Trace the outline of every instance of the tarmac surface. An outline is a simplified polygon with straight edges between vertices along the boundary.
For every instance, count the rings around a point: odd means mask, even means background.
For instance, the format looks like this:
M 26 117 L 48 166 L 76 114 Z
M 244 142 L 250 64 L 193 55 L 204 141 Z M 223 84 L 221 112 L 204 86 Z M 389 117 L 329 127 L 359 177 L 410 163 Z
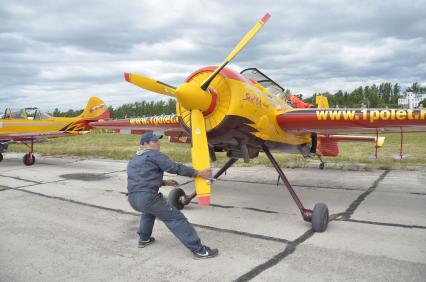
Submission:
M 35 166 L 27 167 L 21 162 L 22 154 L 6 153 L 0 167 L 0 281 L 223 281 L 426 281 L 426 170 L 416 171 L 383 170 L 365 171 L 322 170 L 310 168 L 284 170 L 306 207 L 311 209 L 317 201 L 328 205 L 332 219 L 325 233 L 312 233 L 310 224 L 303 221 L 296 206 L 282 183 L 277 187 L 277 174 L 274 169 L 265 167 L 231 168 L 212 188 L 212 206 L 200 207 L 194 201 L 182 211 L 194 225 L 204 244 L 219 248 L 220 254 L 214 259 L 194 260 L 191 255 L 161 222 L 157 221 L 154 228 L 155 243 L 143 249 L 136 248 L 139 214 L 130 208 L 126 196 L 126 162 L 96 159 L 37 157 Z M 192 182 L 182 186 L 187 193 L 192 193 Z M 164 187 L 160 189 L 166 196 L 172 187 Z M 190 179 L 181 177 L 173 177 L 182 183 Z

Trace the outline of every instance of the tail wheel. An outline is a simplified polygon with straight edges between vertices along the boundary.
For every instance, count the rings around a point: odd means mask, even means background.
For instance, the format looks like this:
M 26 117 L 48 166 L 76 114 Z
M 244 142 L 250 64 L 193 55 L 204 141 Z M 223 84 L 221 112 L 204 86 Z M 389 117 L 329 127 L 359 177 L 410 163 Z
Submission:
M 179 188 L 172 189 L 168 196 L 168 202 L 176 208 L 176 209 L 181 210 L 184 208 L 184 204 L 181 203 L 180 198 L 180 197 L 185 196 L 185 192 L 183 189 Z
M 29 153 L 28 153 L 24 155 L 23 160 L 24 164 L 28 166 L 30 166 L 34 164 L 35 162 L 35 156 L 33 154 Z
M 327 229 L 329 218 L 329 213 L 327 205 L 323 203 L 316 203 L 313 210 L 312 217 L 312 229 L 316 232 L 323 232 Z

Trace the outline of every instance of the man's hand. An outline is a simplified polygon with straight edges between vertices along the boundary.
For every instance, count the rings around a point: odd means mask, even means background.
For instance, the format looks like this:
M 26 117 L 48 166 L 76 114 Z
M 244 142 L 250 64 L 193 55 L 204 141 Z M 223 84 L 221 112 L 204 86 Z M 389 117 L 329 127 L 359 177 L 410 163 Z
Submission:
M 179 183 L 177 181 L 173 180 L 163 180 L 163 186 L 171 186 L 175 187 L 179 185 Z
M 197 171 L 197 176 L 202 177 L 202 178 L 207 179 L 207 180 L 212 178 L 212 173 L 211 169 L 205 169 L 201 171 Z

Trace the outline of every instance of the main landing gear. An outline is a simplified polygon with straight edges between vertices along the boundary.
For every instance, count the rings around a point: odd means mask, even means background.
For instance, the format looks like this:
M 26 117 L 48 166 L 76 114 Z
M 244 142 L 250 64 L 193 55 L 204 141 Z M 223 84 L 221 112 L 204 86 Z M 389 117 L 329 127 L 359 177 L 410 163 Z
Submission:
M 323 170 L 325 168 L 325 164 L 323 160 L 322 159 L 321 155 L 317 154 L 316 154 L 320 161 L 319 168 L 319 169 Z
M 24 143 L 30 150 L 30 152 L 29 152 L 23 156 L 23 162 L 26 166 L 30 166 L 34 164 L 35 162 L 35 156 L 33 154 L 33 140 L 32 138 L 30 144 L 26 143 Z
M 324 232 L 327 228 L 329 220 L 329 213 L 328 208 L 326 204 L 320 202 L 315 204 L 313 210 L 307 209 L 304 207 L 296 193 L 291 185 L 287 179 L 284 173 L 266 146 L 265 144 L 261 147 L 277 171 L 291 195 L 299 209 L 304 220 L 304 221 L 311 222 L 313 231 L 318 232 Z M 180 188 L 175 188 L 169 193 L 168 200 L 173 206 L 180 210 L 190 203 L 192 199 L 196 197 L 196 193 L 194 191 L 191 195 L 186 195 L 184 191 Z M 239 159 L 232 158 L 214 175 L 214 179 L 218 179 L 225 171 L 235 163 Z
M 304 220 L 312 223 L 312 227 L 313 231 L 318 232 L 323 232 L 327 229 L 329 218 L 329 214 L 327 205 L 323 203 L 319 203 L 315 204 L 313 211 L 305 208 L 289 182 L 286 177 L 279 165 L 273 157 L 266 145 L 262 145 L 263 150 L 271 162 L 286 186 L 292 197 L 299 209 Z
M 30 166 L 34 164 L 35 162 L 35 157 L 32 153 L 28 153 L 24 155 L 22 159 L 24 164 L 28 166 Z
M 6 143 L 0 143 L 0 163 L 3 159 L 3 154 L 2 156 L 3 151 L 7 150 L 8 146 L 8 144 Z
M 33 154 L 33 139 L 31 139 L 30 142 L 21 142 L 24 143 L 30 150 L 31 151 L 24 155 L 22 159 L 24 164 L 28 166 L 30 166 L 34 164 L 35 162 L 35 157 Z M 5 149 L 7 149 L 7 145 L 1 144 L 0 145 L 0 163 L 3 159 L 3 155 L 1 152 Z

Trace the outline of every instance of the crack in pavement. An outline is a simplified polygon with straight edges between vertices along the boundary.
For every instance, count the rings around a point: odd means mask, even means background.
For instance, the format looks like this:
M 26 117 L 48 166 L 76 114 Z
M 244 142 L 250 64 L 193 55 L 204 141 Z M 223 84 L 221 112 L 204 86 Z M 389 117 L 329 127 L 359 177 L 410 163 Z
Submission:
M 21 181 L 33 183 L 42 184 L 43 182 L 36 181 L 28 179 L 24 179 L 19 177 L 14 176 L 2 175 L 0 173 L 0 177 L 10 178 L 13 179 Z
M 315 232 L 312 229 L 307 231 L 302 235 L 295 240 L 288 243 L 285 249 L 267 261 L 257 266 L 248 272 L 234 280 L 238 282 L 248 281 L 252 279 L 264 271 L 276 265 L 280 262 L 285 258 L 295 252 L 298 245 L 299 245 L 314 235 Z
M 75 179 L 65 179 L 67 178 L 51 181 L 45 182 L 31 181 L 33 180 L 24 179 L 17 177 L 8 176 L 0 175 L 1 176 L 7 177 L 18 180 L 28 182 L 33 183 L 33 184 L 17 186 L 18 187 L 12 187 L 1 185 L 0 186 L 1 187 L 5 189 L 0 189 L 0 191 L 2 191 L 12 189 L 20 189 L 34 186 L 46 184 L 57 183 L 67 181 L 77 180 Z M 121 170 L 117 171 L 114 171 L 96 174 L 91 174 L 91 176 L 95 175 L 96 176 L 101 176 L 115 173 L 122 172 L 126 171 L 127 170 Z
M 301 244 L 313 236 L 315 232 L 311 228 L 295 240 L 290 242 L 283 251 L 277 254 L 273 257 L 267 261 L 255 267 L 235 280 L 234 281 L 242 282 L 245 281 L 249 281 L 263 272 L 276 265 L 280 262 L 285 258 L 292 254 L 296 251 L 297 246 Z M 358 196 L 358 198 L 350 204 L 346 211 L 342 213 L 332 214 L 329 218 L 329 222 L 339 219 L 340 217 L 350 219 L 351 216 L 359 206 L 363 200 L 376 189 L 378 185 L 386 176 L 389 172 L 389 170 L 385 170 L 367 191 Z
M 344 220 L 350 219 L 353 214 L 355 211 L 359 206 L 366 198 L 368 196 L 377 188 L 379 183 L 383 180 L 390 171 L 391 170 L 385 170 L 367 191 L 359 195 L 357 199 L 351 203 L 344 213 L 342 213 L 340 217 L 336 219 L 346 219 Z
M 396 227 L 412 229 L 426 229 L 426 226 L 418 225 L 410 225 L 394 223 L 379 222 L 363 220 L 347 219 L 338 219 L 335 221 L 341 221 L 358 223 L 365 224 L 375 225 L 382 226 Z
M 299 245 L 303 243 L 314 235 L 315 233 L 312 229 L 308 230 L 296 239 L 292 241 L 286 239 L 239 231 L 230 229 L 225 229 L 211 226 L 196 224 L 192 224 L 199 228 L 220 232 L 229 233 L 247 237 L 283 243 L 287 244 L 284 250 L 278 253 L 264 263 L 260 264 L 236 279 L 235 281 L 249 281 L 263 272 L 276 265 L 284 259 L 294 253 Z M 426 229 L 426 226 L 396 224 L 357 220 L 351 219 L 351 217 L 364 200 L 373 192 L 375 191 L 379 184 L 386 176 L 390 171 L 386 169 L 374 182 L 370 188 L 359 195 L 349 206 L 344 212 L 334 214 L 330 215 L 329 221 L 344 221 L 358 223 L 370 224 L 406 228 L 413 228 Z M 91 204 L 55 196 L 19 189 L 24 187 L 12 188 L 7 187 L 6 189 L 10 189 L 44 197 L 68 202 L 71 203 L 118 213 L 136 216 L 140 216 L 139 213 L 110 208 Z M 274 212 L 251 208 L 245 208 L 256 211 L 274 213 Z M 215 205 L 216 207 L 223 208 L 236 208 L 232 206 L 225 206 Z M 25 187 L 40 185 L 40 184 L 26 185 Z M 67 181 L 65 179 L 58 181 Z
M 102 206 L 87 203 L 65 198 L 57 196 L 46 195 L 46 194 L 36 192 L 22 189 L 11 188 L 8 190 L 12 190 L 26 193 L 52 199 L 59 200 L 88 207 L 95 208 L 127 215 L 137 216 L 139 217 L 141 213 L 125 211 L 120 209 L 109 208 Z M 220 228 L 211 226 L 196 224 L 192 224 L 195 226 L 204 229 L 221 232 L 233 234 L 259 239 L 283 243 L 287 243 L 291 241 L 283 238 L 275 237 L 257 234 L 245 232 L 229 229 Z
M 306 185 L 292 184 L 293 187 L 297 187 L 309 189 L 323 189 L 340 190 L 359 191 L 364 191 L 364 189 L 356 188 L 351 189 L 353 188 L 338 187 L 320 186 L 310 185 Z M 259 181 L 259 182 L 254 181 L 242 180 L 231 180 L 233 179 L 226 180 L 222 179 L 218 179 L 217 181 L 224 182 L 228 182 L 247 183 L 254 184 L 271 185 L 278 186 L 276 182 L 263 182 Z M 280 184 L 282 184 L 281 181 Z

